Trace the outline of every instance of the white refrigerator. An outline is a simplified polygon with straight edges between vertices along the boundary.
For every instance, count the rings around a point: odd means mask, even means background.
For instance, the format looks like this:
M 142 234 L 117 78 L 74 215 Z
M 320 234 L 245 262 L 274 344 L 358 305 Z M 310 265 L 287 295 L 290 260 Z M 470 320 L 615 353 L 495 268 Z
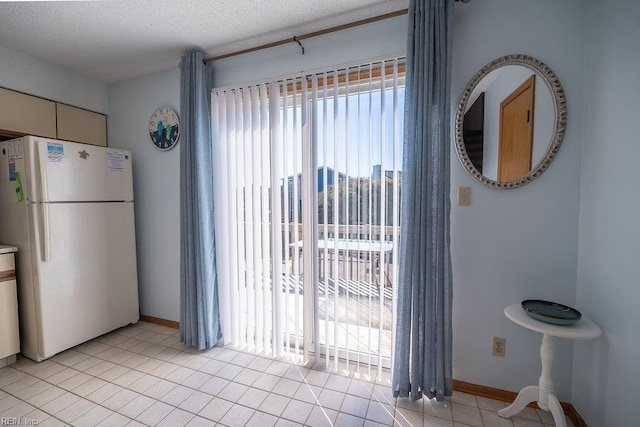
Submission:
M 131 153 L 128 151 L 30 136 L 0 143 L 0 243 L 19 247 L 16 253 L 21 344 L 21 353 L 36 361 L 44 360 L 60 352 L 120 327 L 139 320 Z

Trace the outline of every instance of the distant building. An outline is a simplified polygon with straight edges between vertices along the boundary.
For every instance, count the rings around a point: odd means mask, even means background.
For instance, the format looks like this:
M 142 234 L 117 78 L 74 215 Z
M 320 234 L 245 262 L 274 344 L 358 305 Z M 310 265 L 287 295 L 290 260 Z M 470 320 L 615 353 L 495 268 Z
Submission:
M 373 183 L 379 182 L 381 181 L 382 171 L 382 167 L 379 163 L 378 165 L 373 165 L 372 176 L 371 178 Z M 385 170 L 385 177 L 388 181 L 393 179 L 393 170 Z M 399 178 L 402 178 L 402 171 L 398 171 L 398 174 Z
M 287 206 L 288 214 L 285 213 L 283 204 L 283 218 L 288 218 L 288 222 L 293 222 L 296 217 L 295 212 L 297 208 L 297 221 L 302 222 L 302 199 L 301 174 L 287 177 Z M 382 171 L 381 165 L 374 165 L 372 171 L 371 177 L 350 177 L 349 186 L 357 186 L 363 190 L 357 192 L 359 198 L 363 194 L 367 194 L 370 190 L 370 184 L 381 183 Z M 379 224 L 379 218 L 376 217 L 380 208 L 372 208 L 372 218 L 368 217 L 368 210 L 359 212 L 359 214 L 365 217 L 358 218 L 358 209 L 351 209 L 349 213 L 349 224 L 366 223 Z M 331 186 L 335 184 L 337 174 L 338 183 L 346 182 L 347 176 L 345 173 L 335 172 L 333 168 L 326 167 L 326 185 Z M 322 194 L 325 189 L 325 167 L 319 167 L 317 171 L 317 194 Z M 385 170 L 384 174 L 387 185 L 390 185 L 394 176 L 393 170 Z M 343 202 L 340 202 L 340 222 L 345 222 L 345 213 L 342 208 Z M 373 198 L 374 205 L 380 206 L 379 196 L 374 193 Z M 331 208 L 328 213 L 329 217 L 328 221 L 332 221 L 333 210 Z M 349 204 L 355 203 L 357 206 L 360 202 L 351 198 Z M 294 203 L 294 177 L 296 180 L 295 196 L 296 203 Z M 402 171 L 398 171 L 398 177 L 401 183 L 402 175 Z M 330 199 L 328 203 L 330 207 L 333 203 Z M 388 199 L 386 203 L 392 203 L 391 199 Z M 286 191 L 282 187 L 281 192 Z M 392 206 L 388 206 L 389 211 Z
M 334 185 L 336 173 L 333 168 L 327 167 L 318 167 L 317 174 L 317 192 L 321 194 L 324 190 L 325 181 L 324 178 L 325 168 L 327 172 L 327 177 L 326 184 L 329 186 Z M 293 185 L 295 177 L 291 176 L 287 178 L 288 183 L 287 187 L 289 212 L 289 221 L 292 221 L 294 217 L 294 206 L 293 201 L 294 189 Z M 298 215 L 298 220 L 301 221 L 302 215 L 301 211 L 302 207 L 301 172 L 296 175 Z M 338 172 L 338 183 L 343 183 L 346 179 L 346 174 Z

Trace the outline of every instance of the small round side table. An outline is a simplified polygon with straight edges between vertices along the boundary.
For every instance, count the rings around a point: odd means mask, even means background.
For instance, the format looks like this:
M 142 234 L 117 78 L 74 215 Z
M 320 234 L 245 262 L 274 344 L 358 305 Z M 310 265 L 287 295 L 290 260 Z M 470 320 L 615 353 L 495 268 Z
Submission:
M 526 328 L 543 334 L 540 352 L 542 364 L 542 370 L 538 385 L 525 387 L 520 391 L 512 404 L 497 412 L 502 418 L 509 418 L 520 412 L 531 402 L 536 402 L 541 409 L 552 413 L 556 427 L 566 427 L 565 416 L 559 401 L 555 394 L 551 373 L 555 352 L 554 348 L 553 337 L 572 339 L 594 339 L 601 335 L 601 331 L 598 325 L 589 319 L 583 314 L 581 320 L 574 325 L 564 326 L 550 324 L 531 318 L 519 304 L 511 304 L 504 309 L 505 316 L 515 323 Z

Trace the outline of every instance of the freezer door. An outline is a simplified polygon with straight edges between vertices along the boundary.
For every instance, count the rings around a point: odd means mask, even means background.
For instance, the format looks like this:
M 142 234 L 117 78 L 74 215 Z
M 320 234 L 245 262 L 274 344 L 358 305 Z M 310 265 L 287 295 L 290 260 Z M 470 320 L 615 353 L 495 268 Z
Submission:
M 57 353 L 139 319 L 138 293 L 134 228 L 134 203 L 61 203 L 57 204 L 33 204 L 28 207 L 37 224 L 44 214 L 51 225 L 46 236 L 41 232 L 35 234 L 34 246 L 39 253 L 36 258 L 34 280 L 35 300 L 37 307 L 39 332 L 37 337 L 39 350 L 36 358 L 28 354 L 32 358 L 40 360 L 53 356 Z M 48 245 L 49 249 L 48 261 L 43 261 L 41 250 Z M 41 241 L 43 237 L 49 240 L 46 245 Z
M 4 244 L 19 247 L 15 257 L 18 285 L 20 328 L 20 335 L 22 339 L 26 337 L 35 337 L 37 325 L 33 294 L 33 281 L 32 268 L 33 252 L 31 244 L 33 238 L 31 225 L 33 220 L 30 215 L 22 181 L 18 181 L 17 171 L 24 171 L 24 158 L 22 148 L 18 150 L 16 144 L 6 142 L 0 142 L 0 241 Z M 22 344 L 21 349 L 22 353 L 37 354 L 36 339 L 25 340 L 33 346 Z M 23 192 L 17 192 L 18 187 Z M 20 197 L 24 200 L 19 201 Z
M 23 138 L 26 174 L 25 189 L 29 195 L 28 200 L 38 202 L 72 202 L 95 201 L 133 201 L 132 166 L 131 154 L 129 151 L 37 137 L 28 136 Z

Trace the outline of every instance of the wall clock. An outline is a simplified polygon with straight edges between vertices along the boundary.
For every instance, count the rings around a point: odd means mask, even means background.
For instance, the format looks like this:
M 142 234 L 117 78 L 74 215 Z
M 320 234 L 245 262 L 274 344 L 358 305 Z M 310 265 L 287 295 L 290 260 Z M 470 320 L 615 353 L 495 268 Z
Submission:
M 154 111 L 149 122 L 149 134 L 152 142 L 159 150 L 169 150 L 174 147 L 178 140 L 180 127 L 179 122 L 179 118 L 176 112 L 171 107 L 163 106 Z

